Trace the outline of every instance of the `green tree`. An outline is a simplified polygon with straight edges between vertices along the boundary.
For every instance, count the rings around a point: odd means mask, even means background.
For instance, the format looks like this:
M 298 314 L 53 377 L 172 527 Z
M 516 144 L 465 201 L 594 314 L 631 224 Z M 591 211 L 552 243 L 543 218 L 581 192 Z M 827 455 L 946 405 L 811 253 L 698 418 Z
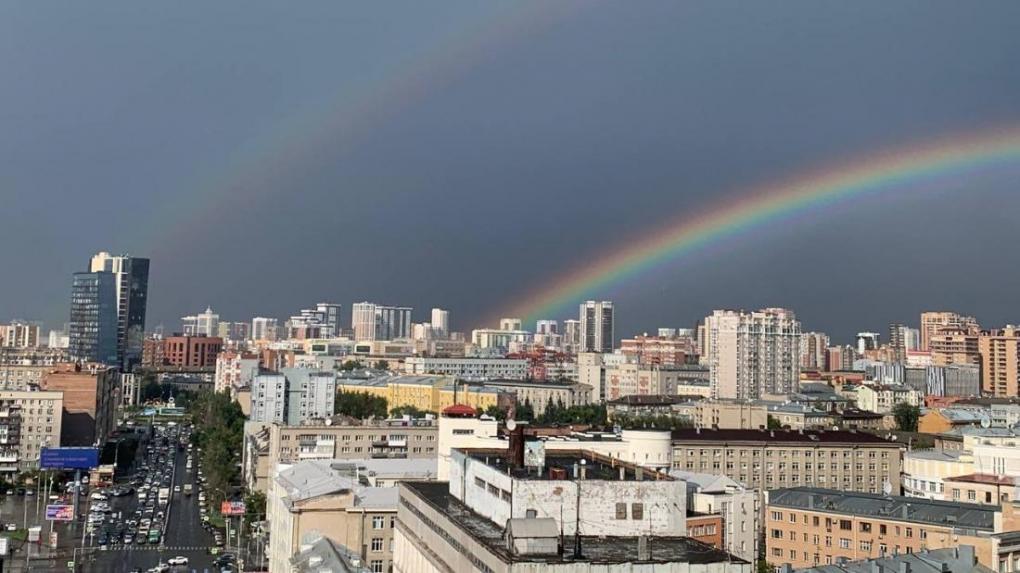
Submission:
M 905 402 L 902 402 L 895 405 L 893 409 L 893 413 L 897 426 L 900 431 L 912 432 L 916 432 L 920 415 L 920 408 Z
M 390 411 L 390 415 L 395 418 L 399 418 L 407 415 L 414 419 L 424 418 L 426 414 L 433 414 L 435 413 L 419 409 L 413 406 L 400 406 L 395 408 Z
M 147 380 L 141 388 L 141 398 L 142 402 L 145 402 L 153 400 L 160 399 L 163 391 L 161 385 L 156 381 L 155 377 L 147 377 Z
M 495 405 L 490 405 L 483 413 L 499 421 L 505 421 L 507 412 L 503 409 Z
M 347 360 L 338 368 L 342 371 L 352 371 L 359 367 L 359 363 L 354 360 Z
M 781 422 L 776 418 L 771 415 L 767 415 L 767 429 L 781 429 L 782 427 Z
M 517 420 L 530 422 L 535 420 L 534 408 L 529 399 L 526 398 L 523 404 L 518 404 L 515 409 L 515 419 Z
M 775 569 L 773 565 L 769 563 L 765 560 L 758 560 L 756 563 L 756 573 L 774 573 Z
M 245 497 L 245 512 L 244 521 L 246 525 L 262 520 L 266 518 L 266 505 L 267 501 L 265 493 L 257 491 L 249 491 Z
M 360 419 L 377 418 L 385 418 L 387 414 L 387 400 L 379 396 L 374 396 L 365 392 L 353 392 L 341 391 L 337 393 L 335 404 L 335 413 L 349 416 Z
M 375 363 L 374 368 L 380 370 L 389 370 L 389 365 L 388 361 L 384 360 L 380 360 Z

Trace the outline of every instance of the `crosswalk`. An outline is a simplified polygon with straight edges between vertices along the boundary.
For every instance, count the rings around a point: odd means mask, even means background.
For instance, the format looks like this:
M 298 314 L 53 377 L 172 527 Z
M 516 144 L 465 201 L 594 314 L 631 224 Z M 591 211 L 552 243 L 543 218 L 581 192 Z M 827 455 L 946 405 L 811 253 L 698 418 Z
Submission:
M 194 546 L 170 546 L 148 545 L 116 545 L 110 547 L 110 551 L 161 551 L 165 552 L 184 551 L 208 551 L 211 547 L 202 545 Z

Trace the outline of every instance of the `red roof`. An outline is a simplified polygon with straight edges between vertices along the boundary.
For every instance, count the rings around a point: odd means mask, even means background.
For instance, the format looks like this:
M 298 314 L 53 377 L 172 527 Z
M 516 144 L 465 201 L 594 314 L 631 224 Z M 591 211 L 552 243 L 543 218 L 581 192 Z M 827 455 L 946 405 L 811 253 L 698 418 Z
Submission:
M 465 404 L 454 404 L 442 410 L 442 414 L 445 416 L 460 417 L 474 417 L 477 413 L 475 409 Z

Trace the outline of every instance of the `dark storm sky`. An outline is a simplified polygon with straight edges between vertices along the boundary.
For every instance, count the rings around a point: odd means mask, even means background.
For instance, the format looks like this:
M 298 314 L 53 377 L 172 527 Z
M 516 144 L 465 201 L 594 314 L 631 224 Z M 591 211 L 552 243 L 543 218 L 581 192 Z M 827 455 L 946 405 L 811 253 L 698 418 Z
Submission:
M 178 327 L 178 317 L 212 306 L 227 320 L 246 320 L 255 315 L 284 317 L 321 299 L 348 305 L 362 299 L 416 306 L 451 308 L 453 327 L 464 330 L 561 272 L 682 213 L 764 182 L 874 150 L 992 126 L 1020 124 L 1020 3 L 783 1 L 763 2 L 341 2 L 10 2 L 0 5 L 0 256 L 0 320 L 18 317 L 58 325 L 66 320 L 70 277 L 99 248 L 153 258 L 148 323 Z M 676 263 L 605 294 L 617 301 L 618 336 L 662 326 L 688 326 L 714 308 L 782 305 L 796 309 L 806 327 L 844 340 L 857 330 L 884 330 L 890 321 L 916 322 L 921 309 L 950 308 L 974 314 L 991 326 L 1020 321 L 1014 294 L 1020 278 L 1014 238 L 1020 213 L 1020 165 L 844 207 L 750 236 L 707 255 Z

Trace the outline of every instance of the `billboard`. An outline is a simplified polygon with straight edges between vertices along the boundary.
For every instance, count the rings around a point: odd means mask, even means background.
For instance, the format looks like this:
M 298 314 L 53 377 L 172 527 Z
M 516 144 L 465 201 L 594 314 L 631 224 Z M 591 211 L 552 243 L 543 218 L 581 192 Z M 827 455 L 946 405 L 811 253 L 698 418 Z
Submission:
M 243 501 L 223 501 L 221 504 L 220 514 L 224 516 L 236 516 L 245 514 L 245 505 Z
M 95 448 L 84 448 L 75 447 L 71 448 L 43 448 L 40 457 L 40 469 L 85 470 L 94 468 L 99 465 L 99 450 Z
M 54 521 L 73 521 L 73 505 L 61 505 L 46 505 L 46 519 Z

